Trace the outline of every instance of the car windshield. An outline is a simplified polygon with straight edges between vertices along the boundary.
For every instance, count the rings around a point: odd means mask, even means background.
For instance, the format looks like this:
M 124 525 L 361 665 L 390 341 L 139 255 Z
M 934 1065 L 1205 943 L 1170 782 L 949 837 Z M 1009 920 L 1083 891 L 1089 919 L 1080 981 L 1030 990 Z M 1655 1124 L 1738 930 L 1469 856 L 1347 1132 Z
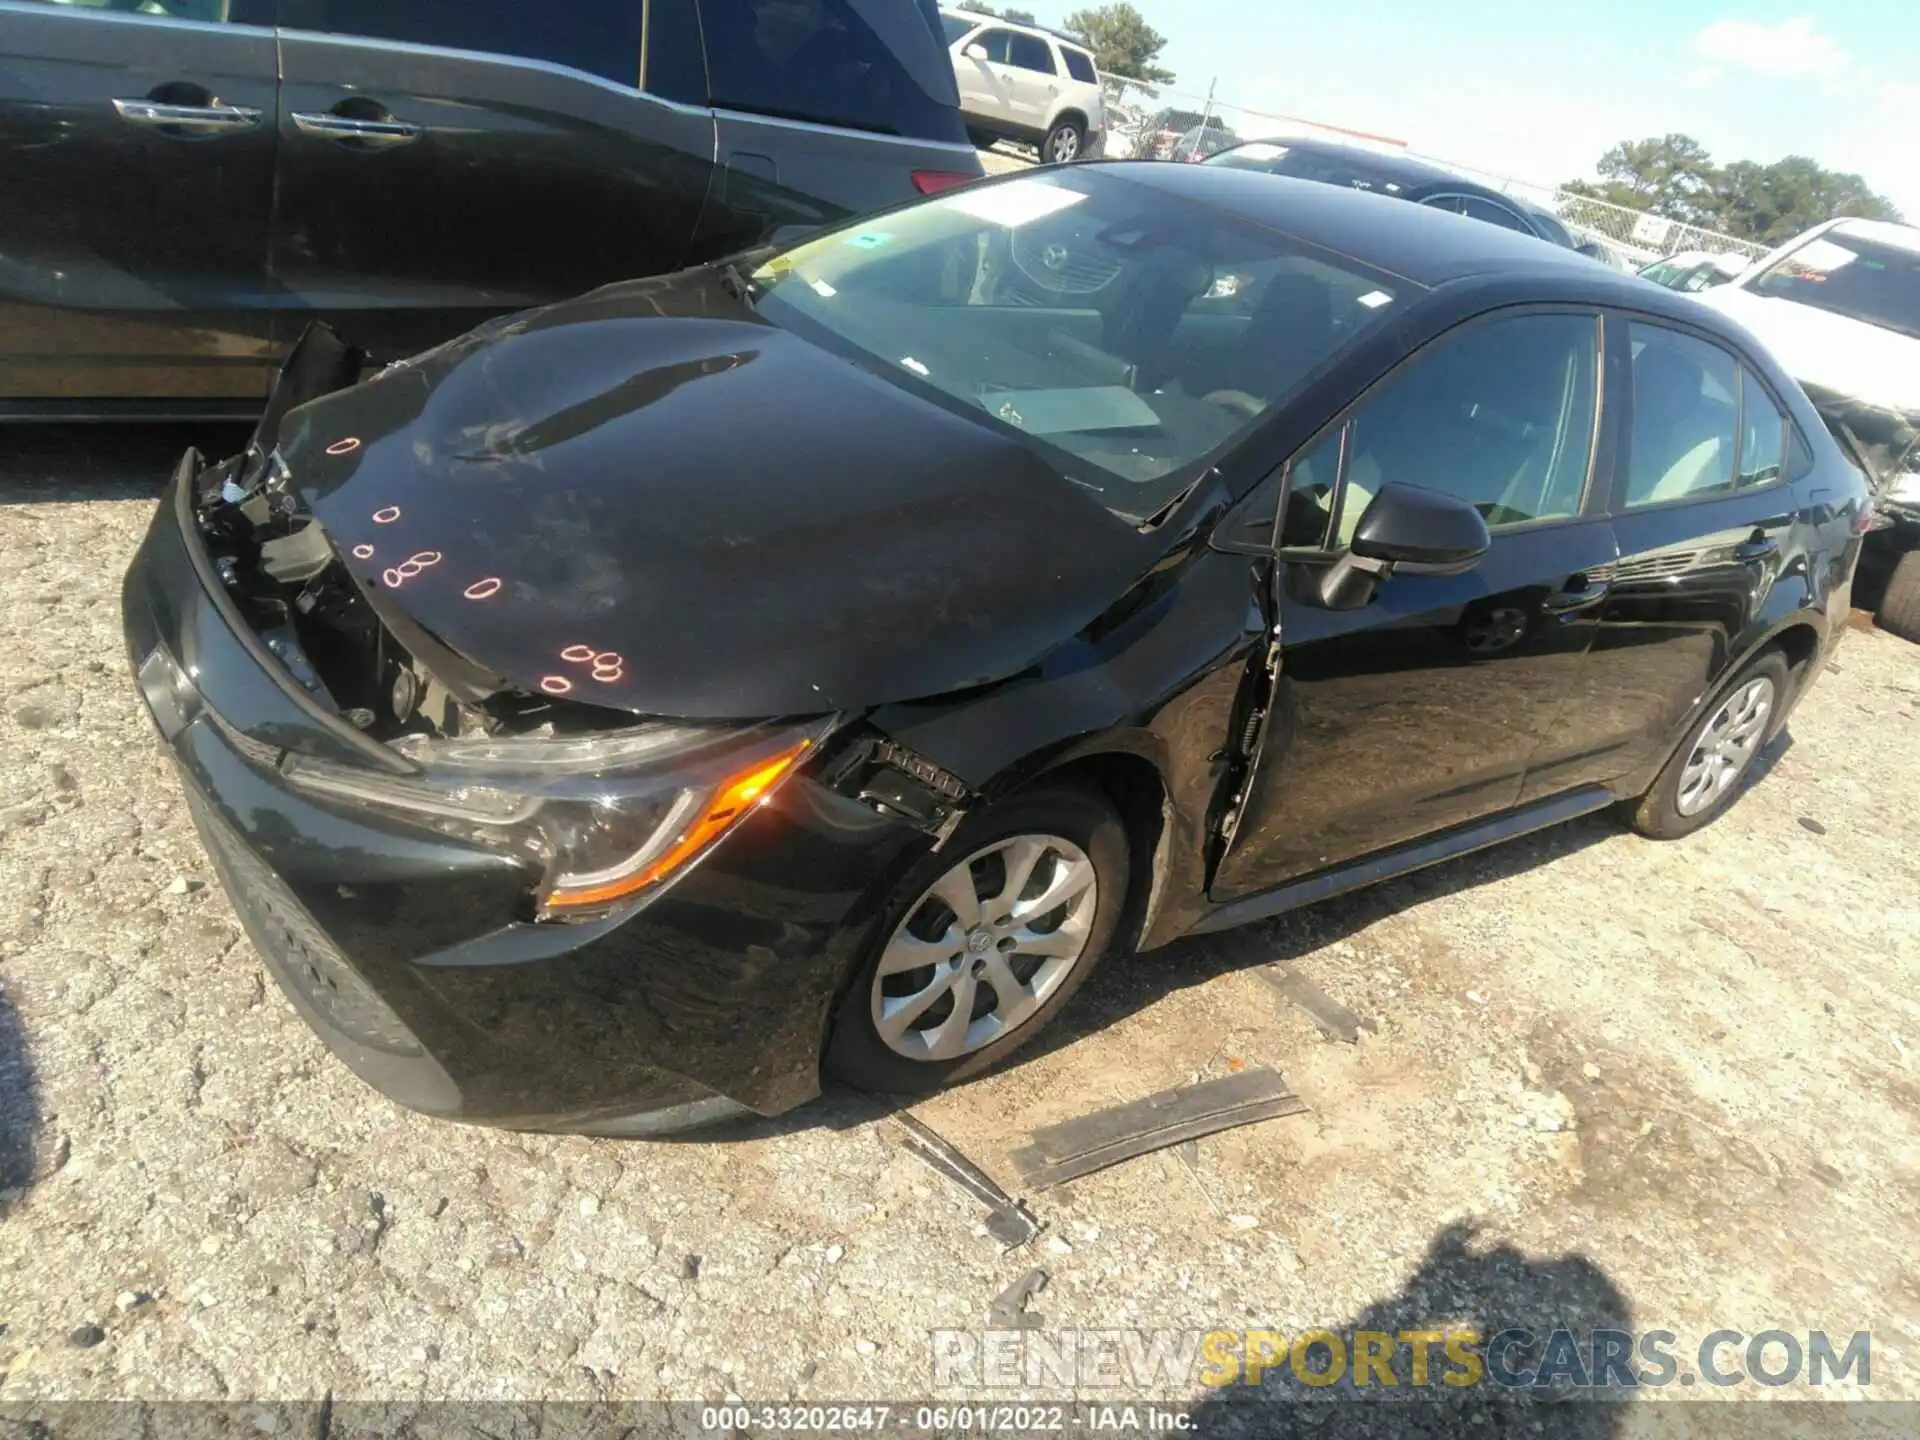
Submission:
M 1096 491 L 1111 511 L 1138 522 L 1155 515 L 1188 489 L 1207 464 L 1394 308 L 1410 284 L 1284 235 L 1096 168 L 1076 167 L 959 189 L 810 240 L 767 261 L 752 275 L 762 316 L 1025 442 L 1073 481 Z
M 978 22 L 952 15 L 943 13 L 941 18 L 945 41 L 950 46 L 977 27 Z
M 1836 229 L 1812 238 L 1769 266 L 1750 286 L 1758 293 L 1818 308 L 1920 339 L 1920 241 L 1915 249 L 1882 243 Z

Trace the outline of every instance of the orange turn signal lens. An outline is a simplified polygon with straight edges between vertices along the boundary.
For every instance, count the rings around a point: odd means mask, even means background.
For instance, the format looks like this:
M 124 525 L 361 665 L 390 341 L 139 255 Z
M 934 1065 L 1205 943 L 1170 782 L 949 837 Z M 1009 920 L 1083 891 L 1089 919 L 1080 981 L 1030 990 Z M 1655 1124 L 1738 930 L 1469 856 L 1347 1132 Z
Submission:
M 545 897 L 544 908 L 549 911 L 604 905 L 637 894 L 663 881 L 707 849 L 750 812 L 794 768 L 813 742 L 804 741 L 727 778 L 709 795 L 686 826 L 657 856 L 627 875 L 595 885 L 573 889 L 557 888 Z

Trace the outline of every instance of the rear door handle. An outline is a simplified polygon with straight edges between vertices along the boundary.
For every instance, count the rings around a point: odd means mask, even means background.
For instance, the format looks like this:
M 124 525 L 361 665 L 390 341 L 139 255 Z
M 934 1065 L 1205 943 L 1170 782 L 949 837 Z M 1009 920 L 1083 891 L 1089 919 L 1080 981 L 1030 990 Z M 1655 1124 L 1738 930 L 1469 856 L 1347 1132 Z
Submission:
M 297 130 L 304 134 L 346 144 L 352 148 L 385 149 L 411 143 L 420 137 L 422 126 L 400 121 L 362 119 L 325 112 L 293 112 L 290 117 Z
M 195 136 L 211 136 L 248 130 L 258 126 L 262 112 L 257 108 L 234 106 L 218 103 L 202 106 L 163 103 L 145 99 L 116 98 L 111 102 L 119 117 L 128 123 Z
M 1548 614 L 1565 615 L 1588 609 L 1604 600 L 1610 591 L 1610 584 L 1604 580 L 1590 580 L 1586 575 L 1575 575 L 1569 579 L 1567 587 L 1548 596 L 1542 607 Z

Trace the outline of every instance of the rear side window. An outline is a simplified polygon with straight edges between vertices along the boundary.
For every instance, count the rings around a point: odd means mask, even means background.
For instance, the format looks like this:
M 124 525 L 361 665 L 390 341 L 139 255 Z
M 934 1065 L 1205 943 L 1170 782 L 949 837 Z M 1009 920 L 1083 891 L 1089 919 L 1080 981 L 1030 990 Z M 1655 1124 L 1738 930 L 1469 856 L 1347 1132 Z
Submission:
M 1739 488 L 1768 484 L 1780 478 L 1784 468 L 1786 420 L 1762 385 L 1743 367 L 1741 371 L 1741 441 L 1736 483 Z
M 1036 36 L 1016 32 L 1011 35 L 1010 62 L 1014 66 L 1045 74 L 1055 74 L 1056 70 L 1050 47 L 1046 41 Z
M 700 12 L 709 66 L 712 103 L 717 107 L 820 124 L 941 141 L 964 141 L 953 68 L 946 50 L 941 18 L 929 0 L 701 0 Z
M 326 32 L 532 59 L 567 66 L 630 86 L 639 86 L 643 7 L 639 0 L 569 0 L 568 4 L 537 6 L 519 0 L 327 0 L 321 4 L 290 6 L 282 21 L 303 29 L 305 17 L 316 12 L 325 19 L 316 27 Z
M 1698 338 L 1654 325 L 1631 321 L 1629 331 L 1632 360 L 1632 429 L 1625 504 L 1630 508 L 1728 492 L 1733 489 L 1740 368 L 1729 352 Z
M 1075 80 L 1090 84 L 1098 83 L 1097 73 L 1091 57 L 1083 52 L 1062 46 L 1062 52 L 1068 73 Z
M 708 100 L 705 61 L 693 0 L 646 0 L 645 65 L 644 85 L 648 91 L 674 101 L 704 106 Z

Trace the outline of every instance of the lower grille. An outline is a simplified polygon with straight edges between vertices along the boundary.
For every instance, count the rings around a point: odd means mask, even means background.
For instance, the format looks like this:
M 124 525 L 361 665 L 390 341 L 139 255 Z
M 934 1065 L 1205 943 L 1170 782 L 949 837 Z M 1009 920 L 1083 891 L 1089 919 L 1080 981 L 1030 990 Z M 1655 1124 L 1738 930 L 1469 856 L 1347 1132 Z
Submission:
M 424 1052 L 402 1019 L 359 975 L 290 890 L 194 792 L 190 783 L 183 785 L 193 821 L 245 928 L 279 983 L 352 1042 L 396 1055 L 417 1057 Z

